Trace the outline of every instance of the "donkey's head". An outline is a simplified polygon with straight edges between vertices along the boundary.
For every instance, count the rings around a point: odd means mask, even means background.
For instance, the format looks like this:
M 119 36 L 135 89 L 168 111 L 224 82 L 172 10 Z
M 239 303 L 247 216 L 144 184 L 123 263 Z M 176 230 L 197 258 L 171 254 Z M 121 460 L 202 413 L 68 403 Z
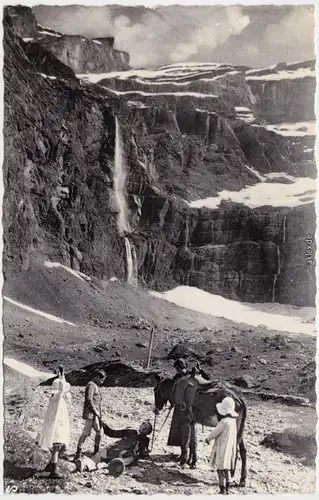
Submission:
M 163 409 L 163 408 L 167 403 L 170 398 L 171 393 L 173 385 L 173 380 L 169 378 L 166 378 L 162 380 L 155 386 L 154 390 L 155 404 L 155 409 L 159 411 Z

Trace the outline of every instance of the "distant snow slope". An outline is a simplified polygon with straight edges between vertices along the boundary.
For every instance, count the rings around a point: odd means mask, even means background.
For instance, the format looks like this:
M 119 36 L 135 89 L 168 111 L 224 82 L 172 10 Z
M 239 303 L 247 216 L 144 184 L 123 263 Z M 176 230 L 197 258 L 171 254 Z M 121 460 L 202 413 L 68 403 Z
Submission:
M 37 309 L 35 309 L 31 307 L 16 301 L 8 297 L 4 296 L 3 295 L 3 299 L 11 303 L 12 304 L 17 306 L 32 313 L 46 318 L 50 320 L 55 322 L 67 324 L 73 326 L 77 326 L 73 323 L 53 315 Z
M 300 308 L 288 305 L 268 303 L 268 304 L 246 303 L 230 300 L 220 296 L 211 294 L 195 287 L 180 286 L 166 292 L 150 292 L 151 295 L 173 303 L 179 306 L 203 313 L 232 320 L 239 323 L 244 323 L 254 326 L 259 326 L 263 325 L 271 329 L 291 332 L 292 333 L 301 333 L 312 336 L 316 336 L 316 330 L 313 318 L 317 315 L 315 308 L 309 307 Z
M 52 268 L 61 268 L 67 271 L 72 274 L 76 277 L 82 281 L 85 281 L 85 279 L 89 281 L 91 281 L 91 277 L 90 277 L 83 273 L 79 271 L 77 271 L 69 267 L 57 262 L 46 261 L 44 264 L 45 267 Z
M 287 184 L 277 183 L 270 183 L 262 182 L 255 185 L 246 187 L 239 191 L 229 191 L 225 190 L 220 192 L 217 196 L 193 201 L 189 203 L 189 207 L 196 208 L 207 207 L 215 210 L 223 200 L 243 204 L 248 207 L 253 208 L 264 206 L 281 207 L 293 207 L 306 204 L 310 202 L 314 202 L 316 198 L 316 180 L 309 178 L 295 178 L 295 182 Z M 268 174 L 270 180 L 273 177 Z M 293 180 L 292 175 L 289 180 Z
M 261 127 L 276 133 L 283 136 L 290 137 L 316 136 L 316 121 L 308 121 L 306 122 L 288 122 L 276 124 L 269 124 L 265 125 L 253 124 L 252 127 Z
M 9 357 L 4 357 L 3 361 L 5 365 L 18 372 L 30 378 L 34 378 L 45 379 L 50 378 L 54 376 L 54 374 L 46 372 L 42 372 L 35 369 L 31 366 L 27 364 Z

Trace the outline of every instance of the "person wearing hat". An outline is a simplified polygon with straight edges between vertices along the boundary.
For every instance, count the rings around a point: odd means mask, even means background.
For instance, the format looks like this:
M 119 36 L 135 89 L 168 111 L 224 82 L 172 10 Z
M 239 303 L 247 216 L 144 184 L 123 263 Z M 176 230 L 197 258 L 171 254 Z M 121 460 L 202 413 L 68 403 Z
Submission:
M 187 364 L 184 359 L 180 358 L 178 358 L 174 363 L 174 365 L 173 365 L 176 371 L 176 373 L 173 378 L 175 382 L 176 379 L 177 380 L 183 376 L 188 374 L 188 368 Z
M 173 380 L 176 381 L 180 379 L 182 377 L 186 375 L 190 375 L 194 373 L 194 368 L 191 370 L 188 369 L 188 366 L 185 360 L 181 358 L 178 358 L 174 363 L 174 367 L 177 373 L 174 375 Z M 199 362 L 197 361 L 195 370 L 197 375 L 198 374 L 204 379 L 209 381 L 210 377 L 200 366 Z
M 220 494 L 229 493 L 229 472 L 234 471 L 237 451 L 237 430 L 236 419 L 238 415 L 235 410 L 235 401 L 230 397 L 225 397 L 221 402 L 216 404 L 218 415 L 220 420 L 217 426 L 210 433 L 206 440 L 206 444 L 209 444 L 213 439 L 214 441 L 210 457 L 210 461 L 212 468 L 217 469 L 220 490 Z
M 124 470 L 126 466 L 136 464 L 138 459 L 144 459 L 149 457 L 149 444 L 150 440 L 148 436 L 153 432 L 153 425 L 148 421 L 144 421 L 140 426 L 138 431 L 133 429 L 115 430 L 111 429 L 108 425 L 102 422 L 102 427 L 105 434 L 111 437 L 120 437 L 122 438 L 112 445 L 101 449 L 98 453 L 91 457 L 83 456 L 76 461 L 76 469 L 81 472 L 86 471 L 92 471 L 103 467 L 103 463 L 108 463 L 109 473 L 115 476 L 120 475 Z
M 74 460 L 78 460 L 82 454 L 82 448 L 85 441 L 91 434 L 93 429 L 95 433 L 94 455 L 99 452 L 101 437 L 102 396 L 101 387 L 106 379 L 106 374 L 103 370 L 99 370 L 91 381 L 87 385 L 85 391 L 85 396 L 82 417 L 85 423 L 83 430 L 78 442 L 77 449 Z
M 192 403 L 194 399 L 197 387 L 197 382 L 194 377 L 199 375 L 205 380 L 209 380 L 209 376 L 200 366 L 198 361 L 195 367 L 190 371 L 184 359 L 178 358 L 173 365 L 177 372 L 174 377 L 175 383 L 172 390 L 171 403 L 174 408 L 167 444 L 168 446 L 177 447 L 186 447 L 190 440 L 196 442 L 196 428 L 195 421 L 192 410 Z M 179 459 L 183 460 L 182 455 Z

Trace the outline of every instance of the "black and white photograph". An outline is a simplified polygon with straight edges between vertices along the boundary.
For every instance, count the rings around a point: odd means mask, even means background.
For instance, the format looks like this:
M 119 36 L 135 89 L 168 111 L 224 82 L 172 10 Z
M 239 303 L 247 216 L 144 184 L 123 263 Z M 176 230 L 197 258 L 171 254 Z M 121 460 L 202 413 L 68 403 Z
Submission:
M 1 6 L 3 72 L 2 251 L 3 490 L 5 494 L 116 495 L 299 495 L 316 493 L 316 364 L 317 342 L 316 317 L 316 95 L 315 4 L 297 4 L 162 2 L 15 2 Z

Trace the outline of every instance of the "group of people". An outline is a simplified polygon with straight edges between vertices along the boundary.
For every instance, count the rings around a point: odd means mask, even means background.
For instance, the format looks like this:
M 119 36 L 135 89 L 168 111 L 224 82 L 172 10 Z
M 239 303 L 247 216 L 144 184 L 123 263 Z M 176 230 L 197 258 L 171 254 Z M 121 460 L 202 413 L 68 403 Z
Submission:
M 167 442 L 168 446 L 186 446 L 186 440 L 192 447 L 192 441 L 197 441 L 196 430 L 196 421 L 192 407 L 200 378 L 204 382 L 210 381 L 210 377 L 200 366 L 198 362 L 190 371 L 184 359 L 177 359 L 174 364 L 176 372 L 171 397 L 171 402 L 174 406 L 174 408 L 168 440 Z M 225 397 L 221 402 L 216 404 L 217 416 L 218 423 L 205 440 L 206 444 L 213 442 L 210 458 L 210 463 L 213 469 L 217 470 L 219 482 L 220 494 L 229 494 L 230 476 L 230 472 L 234 471 L 236 462 L 237 452 L 237 419 L 238 415 L 235 410 L 235 400 L 231 397 Z
M 121 473 L 123 466 L 131 464 L 137 457 L 146 458 L 149 453 L 149 436 L 153 429 L 152 424 L 148 421 L 142 423 L 137 431 L 133 429 L 113 430 L 102 420 L 102 395 L 101 386 L 105 383 L 106 373 L 102 370 L 98 370 L 85 389 L 84 403 L 82 415 L 84 422 L 83 430 L 78 440 L 77 448 L 74 459 L 78 471 L 97 469 L 101 462 L 111 462 L 110 472 L 114 475 Z M 45 415 L 41 431 L 38 437 L 37 442 L 40 447 L 51 452 L 49 463 L 45 468 L 45 472 L 49 472 L 49 479 L 58 479 L 62 477 L 58 469 L 58 461 L 70 443 L 70 427 L 67 404 L 71 397 L 70 390 L 70 384 L 66 381 L 63 367 L 59 366 L 57 377 L 53 382 L 53 389 Z M 95 434 L 93 455 L 91 457 L 83 455 L 82 448 L 87 438 L 92 435 L 92 430 Z M 115 445 L 99 449 L 103 432 L 107 436 L 122 438 Z M 122 458 L 116 462 L 115 458 Z
M 74 460 L 78 471 L 97 469 L 101 462 L 110 462 L 113 458 L 114 475 L 118 475 L 120 468 L 131 463 L 138 458 L 145 458 L 149 456 L 149 436 L 153 430 L 152 424 L 148 421 L 142 423 L 138 431 L 131 429 L 113 431 L 102 419 L 102 395 L 101 386 L 105 383 L 106 373 L 100 369 L 86 387 L 82 417 L 84 421 L 82 433 L 79 438 Z M 45 469 L 49 474 L 50 478 L 56 479 L 61 477 L 58 470 L 58 459 L 69 445 L 70 439 L 70 427 L 66 400 L 70 400 L 70 384 L 66 382 L 63 367 L 59 367 L 57 377 L 53 383 L 53 392 L 49 401 L 38 443 L 43 448 L 51 451 L 50 460 Z M 229 473 L 234 470 L 237 452 L 237 432 L 235 402 L 231 397 L 225 397 L 221 402 L 216 404 L 218 423 L 206 439 L 207 444 L 213 441 L 210 458 L 210 462 L 213 469 L 217 470 L 219 481 L 220 493 L 229 493 Z M 172 398 L 174 409 L 167 445 L 172 446 L 181 446 L 183 438 L 181 434 L 183 419 L 187 419 L 192 428 L 193 439 L 196 439 L 196 424 L 191 408 L 185 412 L 184 396 L 186 387 L 191 388 L 195 372 L 205 380 L 209 380 L 209 375 L 198 366 L 189 372 L 187 365 L 183 359 L 177 359 L 174 365 L 176 370 Z M 89 457 L 84 455 L 82 449 L 87 438 L 91 435 L 93 430 L 95 434 L 93 456 Z M 118 437 L 122 438 L 114 445 L 100 450 L 102 433 L 112 437 Z M 117 462 L 118 457 L 122 459 Z

